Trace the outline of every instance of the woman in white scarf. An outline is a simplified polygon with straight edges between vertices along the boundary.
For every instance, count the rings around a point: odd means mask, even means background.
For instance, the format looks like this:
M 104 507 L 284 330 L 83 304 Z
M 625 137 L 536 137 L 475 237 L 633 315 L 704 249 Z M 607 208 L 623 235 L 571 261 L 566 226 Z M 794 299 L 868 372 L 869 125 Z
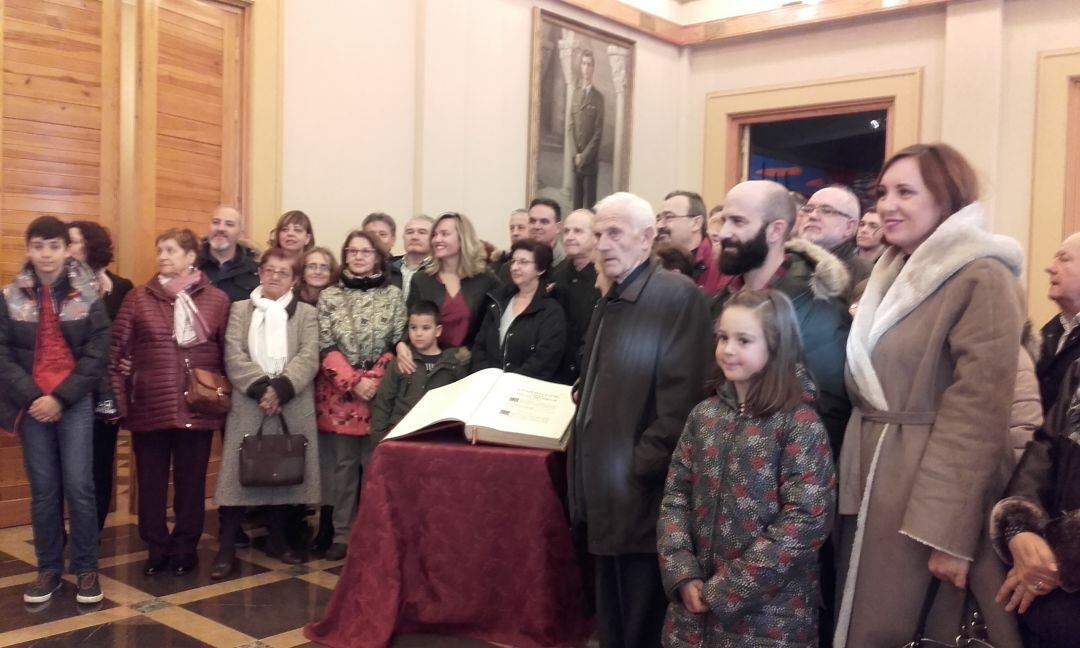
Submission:
M 250 299 L 233 304 L 226 338 L 225 353 L 226 372 L 234 388 L 232 406 L 226 423 L 221 466 L 215 498 L 222 511 L 221 547 L 212 567 L 211 576 L 215 580 L 227 577 L 236 566 L 234 539 L 241 523 L 244 506 L 265 506 L 268 515 L 270 534 L 266 550 L 268 555 L 290 564 L 302 562 L 301 548 L 290 548 L 285 539 L 285 527 L 290 506 L 313 504 L 321 500 L 313 381 L 319 366 L 317 313 L 314 307 L 296 300 L 293 291 L 300 275 L 298 263 L 280 248 L 273 248 L 262 255 L 259 271 L 261 285 L 252 292 Z M 307 441 L 304 483 L 286 487 L 245 487 L 239 481 L 239 449 L 242 437 L 262 430 L 264 435 L 283 433 L 282 420 L 286 424 L 288 433 L 303 436 Z

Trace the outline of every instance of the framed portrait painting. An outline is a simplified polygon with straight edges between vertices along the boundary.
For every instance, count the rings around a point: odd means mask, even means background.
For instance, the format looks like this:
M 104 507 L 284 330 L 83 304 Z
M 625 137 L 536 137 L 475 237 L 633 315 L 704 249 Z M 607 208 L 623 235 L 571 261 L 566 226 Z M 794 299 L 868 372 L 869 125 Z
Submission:
M 559 202 L 565 215 L 576 208 L 593 206 L 597 200 L 611 193 L 628 189 L 631 134 L 634 58 L 634 42 L 624 38 L 540 9 L 535 9 L 532 48 L 527 199 L 549 198 Z

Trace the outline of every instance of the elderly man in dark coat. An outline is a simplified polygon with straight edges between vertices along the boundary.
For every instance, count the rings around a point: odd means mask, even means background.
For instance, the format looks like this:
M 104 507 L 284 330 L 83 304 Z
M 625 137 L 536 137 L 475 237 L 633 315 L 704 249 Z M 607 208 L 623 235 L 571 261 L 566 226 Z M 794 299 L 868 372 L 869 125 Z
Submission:
M 598 304 L 586 335 L 582 371 L 576 389 L 579 403 L 569 460 L 569 494 L 572 522 L 583 531 L 595 565 L 596 599 L 601 647 L 658 646 L 667 601 L 658 568 L 656 526 L 669 460 L 690 411 L 704 396 L 704 381 L 710 364 L 712 339 L 706 299 L 690 279 L 662 269 L 649 258 L 656 231 L 652 207 L 643 199 L 628 193 L 615 193 L 598 203 L 594 228 L 602 270 L 612 286 Z

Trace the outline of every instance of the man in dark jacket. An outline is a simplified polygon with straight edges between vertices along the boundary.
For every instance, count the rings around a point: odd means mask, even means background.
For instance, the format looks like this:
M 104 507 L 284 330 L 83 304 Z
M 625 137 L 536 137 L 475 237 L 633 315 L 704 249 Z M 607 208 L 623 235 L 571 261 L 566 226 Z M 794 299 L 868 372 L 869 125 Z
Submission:
M 201 248 L 195 266 L 204 273 L 214 286 L 225 292 L 232 303 L 250 298 L 250 294 L 259 284 L 257 251 L 239 243 L 243 227 L 242 217 L 235 208 L 223 205 L 215 209 L 212 215 L 208 235 Z
M 563 228 L 563 244 L 567 257 L 550 271 L 554 295 L 564 310 L 567 322 L 566 347 L 556 381 L 572 385 L 579 377 L 582 349 L 587 328 L 600 295 L 595 285 L 597 276 L 593 260 L 595 241 L 592 227 L 594 215 L 590 209 L 578 209 L 566 217 Z
M 858 197 L 849 187 L 842 185 L 832 185 L 816 191 L 806 203 L 799 208 L 799 230 L 796 235 L 827 250 L 844 264 L 850 274 L 852 290 L 868 278 L 872 265 L 860 256 L 856 238 L 860 221 L 861 207 Z
M 588 552 L 595 562 L 596 602 L 601 647 L 658 646 L 667 602 L 659 574 L 656 531 L 659 507 L 670 459 L 689 412 L 704 396 L 703 385 L 711 359 L 711 337 L 705 297 L 690 279 L 662 269 L 649 258 L 656 231 L 653 210 L 645 200 L 628 193 L 615 193 L 598 203 L 594 229 L 604 274 L 614 284 L 599 303 L 586 335 L 582 373 L 575 390 L 579 402 L 568 460 L 569 498 L 572 523 L 587 536 Z
M 844 384 L 846 341 L 851 319 L 846 298 L 850 283 L 849 274 L 841 261 L 820 247 L 801 239 L 787 240 L 795 215 L 794 205 L 783 186 L 771 181 L 748 181 L 735 186 L 724 201 L 720 263 L 722 272 L 736 277 L 713 298 L 710 308 L 712 318 L 718 317 L 730 296 L 744 288 L 781 290 L 791 299 L 797 313 L 806 357 L 806 365 L 819 391 L 818 412 L 829 434 L 834 456 L 838 454 L 851 407 Z
M 0 398 L 0 428 L 18 432 L 23 446 L 23 456 L 31 491 L 31 514 L 38 571 L 38 579 L 23 593 L 25 603 L 44 604 L 60 586 L 63 569 L 63 520 L 58 489 L 62 486 L 71 522 L 71 570 L 77 575 L 77 602 L 94 604 L 103 598 L 97 574 L 98 544 L 97 510 L 93 480 L 93 393 L 105 372 L 109 350 L 109 321 L 90 267 L 66 255 L 69 238 L 68 226 L 54 217 L 45 216 L 32 221 L 26 232 L 28 262 L 12 284 L 5 287 L 0 298 L 0 380 L 5 386 Z
M 1064 240 L 1046 270 L 1050 280 L 1048 297 L 1057 304 L 1061 312 L 1044 325 L 1041 331 L 1043 342 L 1036 368 L 1044 415 L 1050 412 L 1058 399 L 1063 380 L 1070 367 L 1080 356 L 1080 275 L 1080 234 L 1073 234 Z
M 727 194 L 722 212 L 720 271 L 735 277 L 712 299 L 711 317 L 718 317 L 729 298 L 743 288 L 780 290 L 790 298 L 796 311 L 805 354 L 805 365 L 818 389 L 819 396 L 815 406 L 828 434 L 833 455 L 837 458 L 851 409 L 844 382 L 847 337 L 851 322 L 849 311 L 850 277 L 843 263 L 824 249 L 802 239 L 787 240 L 795 221 L 795 205 L 786 189 L 778 183 L 763 180 L 739 183 Z M 832 604 L 835 584 L 832 546 L 828 543 L 820 555 L 824 609 L 820 613 L 819 631 L 824 646 L 832 634 Z

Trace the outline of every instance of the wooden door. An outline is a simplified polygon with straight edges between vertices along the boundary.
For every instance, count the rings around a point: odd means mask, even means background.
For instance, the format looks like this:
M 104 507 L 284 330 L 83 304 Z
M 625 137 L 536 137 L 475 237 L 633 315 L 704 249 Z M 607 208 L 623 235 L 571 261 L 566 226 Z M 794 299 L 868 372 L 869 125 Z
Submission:
M 245 84 L 243 62 L 245 47 L 246 3 L 205 0 L 142 0 L 140 7 L 140 61 L 137 102 L 137 168 L 140 241 L 153 240 L 157 233 L 175 227 L 188 227 L 201 236 L 205 234 L 212 210 L 222 203 L 242 209 Z M 155 267 L 151 244 L 136 255 L 137 275 L 150 277 Z
M 28 222 L 41 215 L 54 215 L 64 219 L 87 219 L 114 228 L 118 221 L 119 135 L 119 50 L 120 0 L 2 0 L 0 15 L 2 42 L 1 52 L 3 85 L 0 104 L 0 284 L 7 284 L 24 262 L 25 244 L 23 233 Z M 16 437 L 0 433 L 0 528 L 29 522 L 29 486 L 23 470 L 21 448 Z

